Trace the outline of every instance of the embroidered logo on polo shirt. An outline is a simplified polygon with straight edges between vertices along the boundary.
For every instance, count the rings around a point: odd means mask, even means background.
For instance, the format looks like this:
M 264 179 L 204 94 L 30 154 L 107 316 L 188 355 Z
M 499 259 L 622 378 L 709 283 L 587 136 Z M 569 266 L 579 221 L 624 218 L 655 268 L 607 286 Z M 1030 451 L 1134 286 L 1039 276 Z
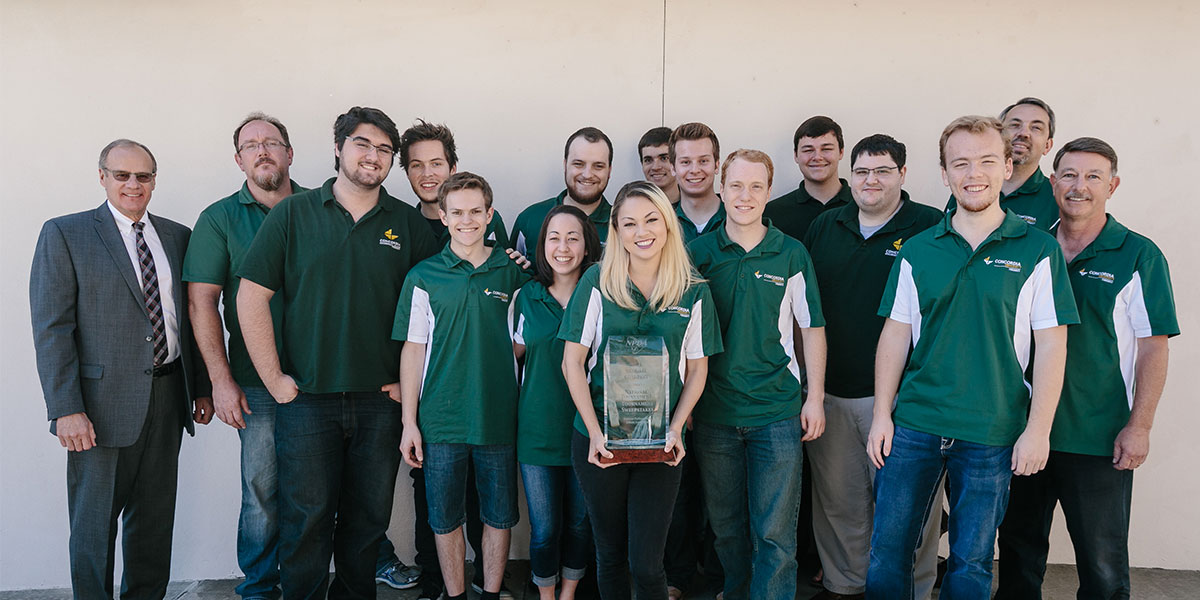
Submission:
M 1090 270 L 1086 268 L 1081 268 L 1079 272 L 1080 276 L 1092 279 L 1100 280 L 1110 284 L 1114 283 L 1115 277 L 1112 273 L 1100 271 Z
M 983 261 L 986 265 L 993 266 L 1000 268 L 1004 268 L 1012 272 L 1020 272 L 1022 269 L 1022 264 L 1018 261 L 1003 259 L 993 259 L 989 256 L 984 258 Z
M 401 250 L 401 242 L 396 241 L 399 236 L 392 233 L 392 229 L 390 228 L 383 232 L 383 236 L 379 240 L 380 245 L 388 246 L 396 250 Z
M 501 291 L 493 291 L 486 287 L 482 292 L 486 295 L 500 300 L 505 303 L 509 302 L 510 298 L 509 294 Z
M 1026 215 L 1016 214 L 1016 216 L 1023 220 L 1031 225 L 1036 225 L 1037 221 L 1037 217 Z
M 670 312 L 678 315 L 684 318 L 690 318 L 690 309 L 676 305 L 675 306 L 671 306 L 665 309 L 664 308 L 665 312 Z
M 776 285 L 781 287 L 786 284 L 786 279 L 780 276 L 763 273 L 760 271 L 756 271 L 754 275 L 758 279 L 768 281 Z
M 902 247 L 903 238 L 899 238 L 892 243 L 892 249 L 885 249 L 885 255 L 889 257 L 894 257 L 898 256 L 898 252 Z

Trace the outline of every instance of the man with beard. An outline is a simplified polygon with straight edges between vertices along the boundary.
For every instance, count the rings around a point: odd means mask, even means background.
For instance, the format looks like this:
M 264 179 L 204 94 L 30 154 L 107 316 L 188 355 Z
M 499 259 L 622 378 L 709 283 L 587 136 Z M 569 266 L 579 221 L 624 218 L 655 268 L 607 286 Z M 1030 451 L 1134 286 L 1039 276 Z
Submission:
M 1000 114 L 999 118 L 1004 124 L 1005 133 L 1011 140 L 1013 152 L 1013 174 L 1003 183 L 1000 204 L 1002 210 L 1010 210 L 1028 223 L 1044 231 L 1049 231 L 1058 220 L 1058 210 L 1050 180 L 1041 171 L 1039 163 L 1041 158 L 1049 153 L 1052 148 L 1055 129 L 1055 114 L 1046 102 L 1034 97 L 1026 97 L 1007 107 Z M 956 207 L 953 194 L 947 202 L 946 211 L 950 212 Z
M 814 116 L 803 122 L 794 133 L 794 159 L 802 173 L 803 179 L 797 189 L 771 201 L 766 208 L 765 215 L 782 232 L 798 240 L 803 240 L 812 221 L 825 210 L 833 210 L 853 202 L 848 181 L 838 178 L 838 166 L 844 154 L 844 139 L 840 125 L 827 116 Z
M 890 273 L 877 314 L 885 318 L 875 358 L 875 401 L 867 449 L 878 472 L 875 479 L 875 511 L 865 595 L 874 598 L 912 598 L 914 558 L 942 476 L 948 480 L 950 558 L 940 594 L 947 598 L 987 598 L 990 593 L 993 549 L 1012 475 L 1026 476 L 1044 468 L 1049 450 L 1050 429 L 1062 384 L 1068 324 L 1079 323 L 1061 250 L 1055 239 L 998 206 L 1002 183 L 1012 173 L 1012 150 L 999 120 L 969 115 L 955 120 L 944 129 L 939 142 L 943 181 L 955 195 L 959 208 L 902 245 Z M 1023 377 L 1030 360 L 1031 341 L 1036 342 L 1031 385 Z
M 603 196 L 611 174 L 611 163 L 613 156 L 613 146 L 608 136 L 595 127 L 585 127 L 571 134 L 566 143 L 564 153 L 564 176 L 566 187 L 558 196 L 533 204 L 521 212 L 514 223 L 511 239 L 512 247 L 523 255 L 531 256 L 534 249 L 529 245 L 537 240 L 544 218 L 554 206 L 565 204 L 577 207 L 590 217 L 590 221 L 595 225 L 602 244 L 606 241 L 611 205 Z
M 1055 156 L 1052 183 L 1062 219 L 1053 231 L 1066 256 L 1074 295 L 1083 323 L 1069 327 L 1066 375 L 1061 400 L 1051 433 L 1049 458 L 1044 472 L 1012 482 L 1009 506 L 999 533 L 1000 569 L 997 600 L 1040 598 L 1055 505 L 1060 502 L 1074 548 L 1079 582 L 1078 598 L 1130 598 L 1128 542 L 1133 473 L 1147 459 L 1152 421 L 1166 381 L 1169 337 L 1180 334 L 1167 261 L 1153 241 L 1130 230 L 1106 213 L 1106 204 L 1119 184 L 1116 151 L 1103 140 L 1087 137 L 1068 142 Z
M 449 241 L 449 233 L 438 212 L 437 193 L 444 181 L 457 171 L 458 160 L 454 138 L 450 130 L 444 125 L 434 125 L 418 119 L 418 123 L 403 132 L 398 150 L 400 165 L 405 171 L 413 191 L 419 200 L 418 207 L 433 231 L 439 245 Z M 509 242 L 506 227 L 499 211 L 493 209 L 493 217 L 487 226 L 484 243 L 507 249 Z
M 703 234 L 714 231 L 724 225 L 725 208 L 714 187 L 716 173 L 719 166 L 719 141 L 715 133 L 705 124 L 696 122 L 681 125 L 673 131 L 668 143 L 668 149 L 681 196 L 675 210 L 685 242 L 690 242 Z
M 235 274 L 265 217 L 286 197 L 306 190 L 288 178 L 293 152 L 286 127 L 279 120 L 256 111 L 244 119 L 234 130 L 235 163 L 247 176 L 240 190 L 206 208 L 198 217 L 183 267 L 183 280 L 188 282 L 189 310 L 198 347 L 206 364 L 212 384 L 217 418 L 238 430 L 241 446 L 242 498 L 237 537 L 237 561 L 246 578 L 235 590 L 244 598 L 272 597 L 279 595 L 279 574 L 277 548 L 279 533 L 275 440 L 275 403 L 250 361 L 238 322 L 236 299 L 239 281 Z M 271 301 L 272 328 L 278 338 L 281 315 L 279 307 L 282 297 Z M 223 298 L 225 326 L 229 333 L 227 355 L 219 305 Z
M 667 196 L 673 205 L 679 203 L 680 193 L 669 155 L 669 141 L 672 130 L 666 127 L 656 127 L 647 131 L 638 142 L 638 156 L 645 179 L 658 186 Z
M 275 448 L 278 460 L 280 528 L 279 559 L 284 598 L 344 597 L 375 598 L 375 560 L 390 520 L 395 479 L 400 461 L 401 415 L 397 381 L 401 344 L 390 339 L 390 307 L 396 304 L 408 269 L 439 250 L 420 212 L 389 195 L 381 186 L 391 167 L 400 136 L 392 119 L 376 108 L 353 107 L 334 123 L 334 166 L 337 174 L 320 188 L 292 196 L 269 212 L 236 274 L 242 278 L 237 304 L 246 347 L 261 379 L 277 403 Z M 269 302 L 278 293 L 282 322 L 277 345 Z M 330 584 L 328 566 L 332 554 L 337 576 Z

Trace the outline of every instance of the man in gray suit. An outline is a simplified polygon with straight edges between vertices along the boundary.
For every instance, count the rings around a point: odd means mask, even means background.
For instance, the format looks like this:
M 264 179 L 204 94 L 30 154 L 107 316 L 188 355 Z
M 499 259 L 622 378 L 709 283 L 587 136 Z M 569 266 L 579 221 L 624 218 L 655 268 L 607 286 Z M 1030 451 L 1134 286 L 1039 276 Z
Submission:
M 192 340 L 181 270 L 190 232 L 186 226 L 145 212 L 155 185 L 156 163 L 148 147 L 122 138 L 107 145 L 99 156 L 99 177 L 108 199 L 99 208 L 52 219 L 44 224 L 35 250 L 30 281 L 31 314 L 38 368 L 51 430 L 68 451 L 67 474 L 72 588 L 76 599 L 112 598 L 117 516 L 122 516 L 124 570 L 120 596 L 124 600 L 163 598 L 168 585 L 181 430 L 194 434 L 193 422 L 208 423 L 213 413 L 207 376 Z

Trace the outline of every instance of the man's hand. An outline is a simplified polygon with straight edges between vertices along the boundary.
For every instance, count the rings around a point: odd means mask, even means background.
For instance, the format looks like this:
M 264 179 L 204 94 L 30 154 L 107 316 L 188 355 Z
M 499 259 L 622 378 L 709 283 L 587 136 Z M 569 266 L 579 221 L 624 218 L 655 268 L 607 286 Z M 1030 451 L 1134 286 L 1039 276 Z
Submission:
M 414 468 L 422 468 L 423 464 L 423 441 L 419 428 L 413 425 L 403 427 L 400 449 L 405 462 Z
M 817 398 L 810 394 L 804 403 L 800 414 L 801 420 L 801 426 L 805 433 L 801 440 L 805 442 L 816 440 L 823 434 L 825 427 L 825 414 L 823 404 L 823 398 Z
M 247 400 L 242 389 L 232 379 L 213 381 L 213 396 L 212 400 L 215 406 L 216 415 L 219 420 L 236 429 L 245 429 L 246 425 L 243 414 L 252 414 Z
M 390 399 L 398 404 L 402 402 L 400 382 L 398 381 L 381 386 L 380 391 L 387 393 Z
M 531 268 L 531 261 L 515 249 L 506 249 L 507 254 L 517 265 L 523 269 L 527 269 Z
M 1150 430 L 1146 428 L 1136 427 L 1132 425 L 1126 425 L 1117 435 L 1114 445 L 1113 464 L 1115 469 L 1122 470 L 1132 470 L 1144 463 L 1148 455 Z
M 81 412 L 59 417 L 56 421 L 56 432 L 61 445 L 71 451 L 87 451 L 96 445 L 96 436 L 93 425 L 85 413 Z
M 298 395 L 299 391 L 292 377 L 282 373 L 266 385 L 269 391 L 277 403 L 282 404 L 287 404 L 294 400 Z
M 1022 476 L 1035 474 L 1045 468 L 1050 450 L 1049 439 L 1048 435 L 1040 435 L 1027 429 L 1019 438 L 1013 448 L 1012 455 L 1011 469 L 1015 475 Z
M 202 425 L 206 425 L 210 423 L 215 412 L 212 398 L 207 396 L 194 398 L 193 421 Z
M 876 468 L 883 468 L 884 458 L 890 455 L 894 433 L 894 425 L 890 414 L 884 415 L 876 414 L 873 418 L 868 438 L 867 451 L 872 462 Z

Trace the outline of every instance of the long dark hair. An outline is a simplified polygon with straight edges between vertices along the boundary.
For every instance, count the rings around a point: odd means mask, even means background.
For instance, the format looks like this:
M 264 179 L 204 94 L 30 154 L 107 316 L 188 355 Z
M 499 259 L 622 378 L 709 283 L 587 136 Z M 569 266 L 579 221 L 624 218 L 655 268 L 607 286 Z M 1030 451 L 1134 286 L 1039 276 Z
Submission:
M 602 252 L 602 247 L 595 226 L 587 215 L 581 210 L 576 207 L 563 204 L 552 208 L 543 221 L 539 234 L 535 250 L 535 270 L 534 279 L 548 288 L 554 283 L 554 272 L 546 256 L 545 248 L 548 226 L 553 217 L 563 213 L 576 218 L 580 222 L 584 245 L 584 255 L 580 267 L 581 274 L 591 265 L 599 260 Z

